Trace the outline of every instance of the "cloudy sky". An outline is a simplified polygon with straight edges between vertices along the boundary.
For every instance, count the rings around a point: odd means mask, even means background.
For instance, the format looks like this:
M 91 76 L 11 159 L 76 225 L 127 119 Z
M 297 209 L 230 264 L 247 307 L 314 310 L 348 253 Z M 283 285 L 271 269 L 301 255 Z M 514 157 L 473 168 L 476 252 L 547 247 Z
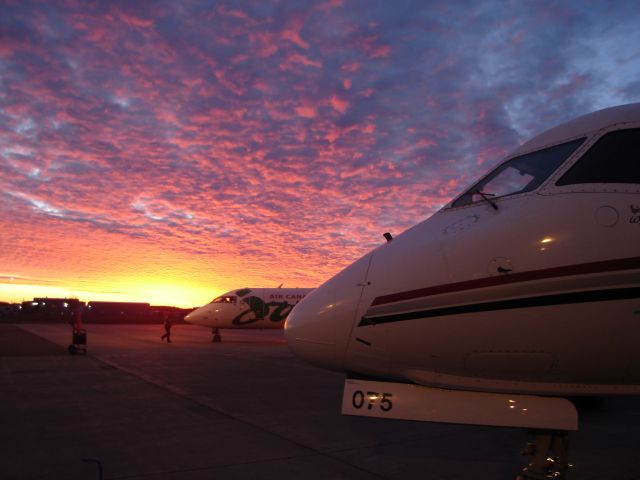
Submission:
M 630 1 L 268 1 L 163 1 L 117 2 L 0 0 L 0 301 L 22 301 L 37 296 L 72 296 L 87 300 L 143 301 L 180 306 L 199 306 L 223 291 L 244 286 L 314 287 L 382 241 L 386 230 L 396 234 L 426 218 L 532 134 L 581 114 L 609 106 L 640 101 L 640 1 Z

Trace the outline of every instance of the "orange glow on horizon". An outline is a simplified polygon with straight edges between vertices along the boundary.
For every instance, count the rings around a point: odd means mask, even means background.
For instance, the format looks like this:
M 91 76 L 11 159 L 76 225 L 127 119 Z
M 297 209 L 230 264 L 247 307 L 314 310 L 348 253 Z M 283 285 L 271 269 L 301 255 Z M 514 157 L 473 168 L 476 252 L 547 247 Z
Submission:
M 83 289 L 60 285 L 56 286 L 46 285 L 0 283 L 0 301 L 12 303 L 19 303 L 36 298 L 77 298 L 84 302 L 95 301 L 136 302 L 142 302 L 157 306 L 173 306 L 183 308 L 199 307 L 209 302 L 213 298 L 229 290 L 207 288 L 202 286 L 182 284 L 163 283 L 159 281 L 147 281 L 133 280 L 129 282 L 123 282 L 124 292 L 108 292 L 96 285 L 94 290 L 89 288 Z

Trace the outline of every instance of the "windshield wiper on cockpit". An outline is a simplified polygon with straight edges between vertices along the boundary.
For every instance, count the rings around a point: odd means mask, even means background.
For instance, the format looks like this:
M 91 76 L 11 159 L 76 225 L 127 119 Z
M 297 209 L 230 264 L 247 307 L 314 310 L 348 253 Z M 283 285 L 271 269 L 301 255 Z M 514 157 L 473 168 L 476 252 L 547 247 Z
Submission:
M 483 200 L 490 204 L 493 209 L 497 211 L 498 210 L 498 206 L 497 205 L 494 201 L 489 198 L 489 196 L 493 196 L 493 194 L 485 193 L 480 190 L 481 189 L 477 189 L 473 192 L 481 196 Z

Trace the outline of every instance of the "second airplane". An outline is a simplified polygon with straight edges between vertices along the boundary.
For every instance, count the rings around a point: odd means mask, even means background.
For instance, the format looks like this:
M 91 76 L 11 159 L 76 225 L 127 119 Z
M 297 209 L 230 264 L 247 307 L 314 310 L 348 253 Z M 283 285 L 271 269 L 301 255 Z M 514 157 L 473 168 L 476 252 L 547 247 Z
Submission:
M 189 323 L 213 328 L 213 342 L 221 341 L 220 328 L 231 329 L 282 329 L 288 315 L 295 305 L 305 297 L 312 289 L 308 288 L 243 288 L 232 290 L 214 299 L 208 304 L 195 310 L 185 317 L 185 321 Z

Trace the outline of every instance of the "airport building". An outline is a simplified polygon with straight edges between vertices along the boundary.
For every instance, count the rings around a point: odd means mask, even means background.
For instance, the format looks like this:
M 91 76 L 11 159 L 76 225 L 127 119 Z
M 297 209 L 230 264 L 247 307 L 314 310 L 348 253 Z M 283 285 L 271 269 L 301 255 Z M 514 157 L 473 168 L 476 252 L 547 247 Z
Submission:
M 161 323 L 166 319 L 174 323 L 183 323 L 184 316 L 194 310 L 168 306 L 152 306 L 148 303 L 134 302 L 115 302 L 91 301 L 86 304 L 77 299 L 61 298 L 48 298 L 37 298 L 17 304 L 0 303 L 0 318 L 22 322 L 72 322 L 74 313 L 78 307 L 82 307 L 82 322 L 87 323 L 120 324 L 138 324 Z
M 90 301 L 85 310 L 84 321 L 87 323 L 108 323 L 137 324 L 160 323 L 166 318 L 170 320 L 174 323 L 182 323 L 185 316 L 192 310 L 165 306 L 152 306 L 148 303 Z
M 0 319 L 10 319 L 14 318 L 21 312 L 22 306 L 21 304 L 4 302 L 0 302 Z
M 35 298 L 31 301 L 22 302 L 20 312 L 21 320 L 40 321 L 72 321 L 73 313 L 78 306 L 84 306 L 84 303 L 77 299 L 61 298 L 43 298 Z
M 123 302 L 90 301 L 87 306 L 84 317 L 85 323 L 151 323 L 152 319 L 152 311 L 149 303 Z

